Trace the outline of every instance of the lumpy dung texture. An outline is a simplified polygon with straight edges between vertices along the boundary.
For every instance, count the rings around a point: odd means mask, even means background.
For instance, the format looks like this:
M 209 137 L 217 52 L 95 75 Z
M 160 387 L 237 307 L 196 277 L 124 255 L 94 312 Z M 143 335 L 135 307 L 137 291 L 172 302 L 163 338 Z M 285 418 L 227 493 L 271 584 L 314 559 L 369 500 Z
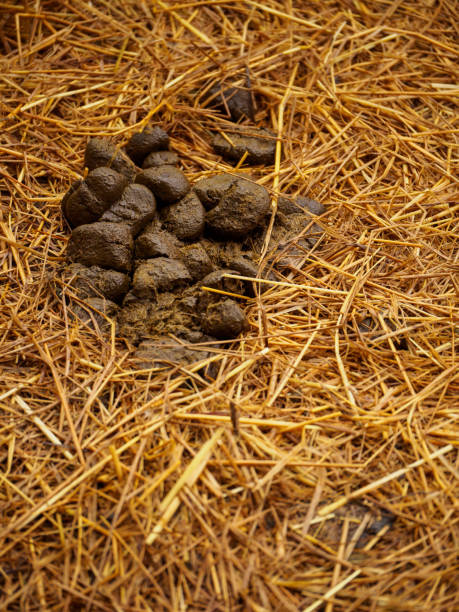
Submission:
M 254 165 L 268 165 L 274 163 L 276 147 L 276 135 L 272 132 L 264 128 L 257 128 L 235 127 L 226 133 L 217 133 L 214 137 L 212 144 L 216 152 L 228 161 L 238 163 L 243 157 L 247 163 Z
M 169 136 L 160 126 L 155 126 L 150 128 L 146 128 L 141 132 L 134 134 L 126 145 L 126 154 L 134 161 L 136 165 L 141 166 L 147 156 L 154 152 L 167 150 L 169 146 Z
M 216 84 L 207 92 L 208 105 L 218 109 L 225 115 L 229 116 L 232 120 L 237 121 L 241 119 L 254 119 L 254 107 L 252 94 L 249 87 L 233 86 L 225 87 L 221 84 Z
M 74 229 L 68 244 L 67 253 L 69 260 L 85 265 L 95 265 L 123 272 L 128 272 L 132 269 L 133 239 L 129 226 L 124 224 L 99 221 L 94 223 L 82 225 Z
M 71 311 L 87 325 L 110 331 L 109 320 L 113 319 L 118 335 L 137 346 L 136 354 L 143 367 L 151 367 L 159 361 L 188 363 L 208 357 L 209 344 L 233 340 L 248 327 L 244 311 L 246 301 L 239 299 L 265 289 L 263 282 L 252 282 L 259 274 L 259 260 L 273 211 L 269 192 L 245 173 L 221 173 L 202 178 L 192 185 L 182 170 L 177 167 L 178 156 L 169 149 L 169 136 L 162 128 L 152 127 L 132 136 L 124 151 L 106 139 L 96 138 L 89 141 L 85 155 L 85 165 L 90 169 L 85 179 L 73 183 L 62 201 L 63 214 L 73 229 L 67 247 L 68 265 L 63 276 L 78 298 Z M 269 253 L 283 265 L 292 265 L 288 257 L 303 255 L 320 237 L 322 230 L 314 219 L 325 210 L 318 202 L 300 196 L 296 198 L 279 197 L 277 213 L 270 234 Z M 249 136 L 242 134 L 233 140 L 234 150 L 225 149 L 225 156 L 235 160 L 247 150 L 252 163 L 272 163 L 275 140 L 269 132 L 252 130 Z M 190 344 L 205 343 L 205 348 L 190 348 Z
M 106 138 L 93 138 L 89 140 L 85 153 L 84 164 L 90 171 L 100 167 L 108 167 L 124 175 L 130 181 L 132 181 L 136 172 L 134 163 L 129 158 L 124 151 L 120 150 Z

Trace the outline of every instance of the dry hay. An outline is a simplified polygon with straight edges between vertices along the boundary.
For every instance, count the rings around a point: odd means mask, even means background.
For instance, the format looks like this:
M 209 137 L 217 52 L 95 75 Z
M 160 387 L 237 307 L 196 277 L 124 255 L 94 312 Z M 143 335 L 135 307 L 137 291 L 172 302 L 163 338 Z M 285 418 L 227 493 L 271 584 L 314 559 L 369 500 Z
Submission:
M 457 423 L 458 219 L 457 148 L 457 1 L 327 0 L 137 2 L 133 0 L 12 1 L 0 2 L 1 214 L 0 356 L 1 472 L 0 609 L 10 610 L 196 610 L 452 611 L 458 607 Z M 205 92 L 218 81 L 244 83 L 247 67 L 257 100 L 256 123 L 280 134 L 284 151 L 276 166 L 255 173 L 276 199 L 279 190 L 305 194 L 328 204 L 320 223 L 327 233 L 295 269 L 286 269 L 272 288 L 248 304 L 251 331 L 213 358 L 219 368 L 215 383 L 202 378 L 198 367 L 134 371 L 125 342 L 93 332 L 73 320 L 59 291 L 59 270 L 68 236 L 59 211 L 61 195 L 82 170 L 82 154 L 89 135 L 112 135 L 121 146 L 149 120 L 166 128 L 191 180 L 225 166 L 209 147 L 209 131 L 228 122 L 204 106 Z M 372 343 L 358 331 L 357 322 L 370 312 L 383 334 Z

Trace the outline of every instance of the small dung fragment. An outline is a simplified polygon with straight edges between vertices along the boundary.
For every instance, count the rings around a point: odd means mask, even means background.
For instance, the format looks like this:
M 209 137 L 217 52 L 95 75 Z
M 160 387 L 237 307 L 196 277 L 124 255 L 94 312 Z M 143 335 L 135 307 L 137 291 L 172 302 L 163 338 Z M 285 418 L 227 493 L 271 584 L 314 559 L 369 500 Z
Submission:
M 104 269 L 99 266 L 92 266 L 88 267 L 78 263 L 73 263 L 66 268 L 66 273 L 69 277 L 69 284 L 76 289 L 80 297 L 84 298 L 89 297 L 98 297 L 102 296 L 109 300 L 116 302 L 123 298 L 125 294 L 129 291 L 130 283 L 130 277 L 124 273 L 109 269 Z
M 301 260 L 305 258 L 310 250 L 318 241 L 324 233 L 323 229 L 316 223 L 314 223 L 312 215 L 308 212 L 298 212 L 287 214 L 278 209 L 272 229 L 270 240 L 268 248 L 274 261 L 275 265 L 283 267 L 297 267 Z M 264 241 L 264 235 L 258 234 L 253 240 L 253 248 L 258 252 L 262 249 Z
M 134 161 L 137 166 L 141 166 L 147 156 L 152 152 L 164 149 L 168 149 L 169 145 L 169 136 L 162 128 L 158 126 L 144 128 L 143 132 L 135 133 L 129 140 L 125 148 L 127 155 Z
M 298 213 L 301 209 L 294 199 L 286 196 L 279 196 L 277 203 L 277 212 L 285 215 L 294 214 Z
M 165 165 L 169 165 L 176 166 L 179 161 L 178 155 L 174 152 L 166 150 L 159 150 L 151 153 L 146 157 L 142 164 L 142 168 L 145 169 L 152 167 L 157 167 Z
M 124 152 L 119 149 L 107 139 L 103 138 L 91 138 L 87 145 L 85 153 L 84 164 L 90 171 L 102 166 L 110 168 L 126 176 L 130 182 L 134 179 L 136 171 L 135 165 Z
M 252 95 L 248 87 L 242 87 L 234 86 L 223 88 L 220 82 L 211 88 L 206 96 L 209 100 L 208 106 L 218 108 L 223 113 L 230 116 L 232 120 L 237 121 L 241 119 L 247 118 L 254 121 L 254 111 Z
M 184 173 L 179 169 L 174 166 L 164 165 L 156 168 L 149 168 L 138 173 L 135 179 L 136 183 L 142 184 L 149 188 L 162 204 L 171 204 L 176 202 L 185 196 L 190 190 L 190 184 Z
M 193 189 L 201 201 L 207 211 L 217 206 L 224 194 L 229 191 L 229 190 L 234 183 L 237 177 L 228 173 L 224 173 L 204 178 L 200 180 L 195 184 Z
M 296 202 L 305 212 L 308 211 L 313 214 L 318 216 L 323 214 L 326 209 L 325 205 L 315 200 L 308 198 L 304 196 L 297 196 Z
M 228 266 L 233 269 L 242 276 L 249 278 L 263 278 L 263 274 L 259 277 L 257 265 L 250 258 L 243 255 L 238 256 L 228 260 Z M 246 294 L 252 297 L 255 295 L 257 290 L 261 293 L 267 291 L 270 287 L 270 283 L 257 283 L 246 281 L 244 281 L 245 291 Z M 265 278 L 276 281 L 275 275 L 271 272 Z
M 168 337 L 158 337 L 160 338 L 146 340 L 140 343 L 134 354 L 134 358 L 137 362 L 138 368 L 145 369 L 164 366 L 168 363 L 181 364 L 189 364 L 209 358 L 210 353 L 202 348 L 194 348 L 188 344 L 186 345 L 182 344 L 176 340 Z
M 192 191 L 178 202 L 163 208 L 161 212 L 161 218 L 165 229 L 174 234 L 181 240 L 196 240 L 202 235 L 205 225 L 205 210 L 201 202 L 194 192 Z
M 157 224 L 150 224 L 135 241 L 135 256 L 140 259 L 148 259 L 156 257 L 166 257 L 176 259 L 180 257 L 180 248 L 182 244 L 174 235 L 164 230 L 158 228 Z
M 72 182 L 66 193 L 64 195 L 61 201 L 61 209 L 63 213 L 64 217 L 66 217 L 66 209 L 67 203 L 69 199 L 78 189 L 82 183 L 83 182 L 82 178 Z
M 239 275 L 237 271 L 229 269 L 220 269 L 212 272 L 205 276 L 199 283 L 200 288 L 199 301 L 199 309 L 205 311 L 208 305 L 222 299 L 222 292 L 234 295 L 245 295 L 246 282 L 238 279 L 228 278 L 224 275 L 228 274 Z M 207 290 L 206 288 L 215 289 L 216 292 Z
M 122 272 L 129 272 L 132 266 L 133 240 L 129 225 L 99 221 L 91 224 L 81 225 L 73 230 L 67 248 L 67 255 L 69 260 L 89 266 L 98 265 L 105 268 L 110 268 Z
M 179 260 L 162 257 L 152 259 L 147 260 L 139 264 L 134 273 L 132 290 L 135 295 L 140 298 L 155 298 L 159 292 L 170 291 L 176 288 L 186 286 L 192 279 L 185 265 Z
M 230 298 L 223 301 L 209 304 L 205 315 L 203 319 L 203 330 L 208 334 L 222 340 L 237 337 L 242 331 L 246 322 L 244 314 L 236 302 Z
M 115 318 L 119 309 L 117 305 L 111 301 L 100 297 L 88 297 L 85 301 L 84 305 L 74 302 L 71 306 L 70 310 L 80 321 L 89 325 L 92 329 L 99 328 L 101 332 L 105 334 L 109 333 L 112 324 L 111 320 Z
M 268 191 L 264 187 L 238 176 L 229 189 L 224 194 L 217 205 L 206 213 L 206 227 L 218 238 L 239 240 L 244 238 L 259 226 L 270 209 L 270 199 Z
M 125 298 L 117 316 L 118 328 L 119 335 L 127 339 L 135 345 L 142 339 L 149 335 L 152 331 L 149 323 L 153 307 L 153 303 L 148 300 L 140 300 L 130 292 Z
M 79 225 L 93 222 L 99 219 L 106 209 L 120 197 L 128 182 L 125 176 L 108 167 L 99 167 L 90 172 L 85 180 L 74 182 L 62 200 L 62 208 L 64 216 L 72 227 L 76 227 Z
M 148 188 L 140 184 L 130 184 L 125 189 L 120 199 L 105 212 L 101 218 L 101 221 L 108 221 L 116 223 L 124 223 L 130 227 L 134 237 L 154 218 L 156 210 L 156 201 L 154 196 Z
M 225 135 L 218 133 L 213 138 L 212 145 L 217 154 L 221 155 L 225 160 L 238 163 L 247 151 L 245 163 L 253 165 L 270 165 L 274 163 L 276 147 L 276 135 L 272 132 L 264 128 L 241 128 L 237 131 L 225 132 Z
M 229 260 L 228 263 L 229 267 L 237 272 L 242 276 L 244 276 L 252 278 L 256 278 L 258 272 L 257 267 L 253 261 L 243 255 L 239 255 Z
M 230 269 L 220 269 L 212 272 L 205 276 L 199 284 L 202 288 L 203 286 L 224 291 L 235 293 L 242 293 L 243 291 L 242 281 L 226 277 L 227 274 L 239 275 L 237 271 Z
M 311 223 L 312 219 L 310 215 L 303 213 L 297 213 L 286 216 L 279 215 L 275 222 L 275 239 L 279 238 L 280 241 L 285 242 L 299 237 L 298 244 L 303 243 L 307 246 L 311 247 L 315 245 L 324 232 L 320 226 L 316 223 Z
M 324 213 L 326 209 L 323 204 L 309 198 L 302 196 L 298 196 L 293 199 L 290 197 L 281 195 L 278 199 L 277 211 L 287 215 L 301 213 L 307 215 L 311 213 L 318 216 Z
M 79 186 L 69 194 L 65 196 L 62 202 L 62 210 L 64 216 L 72 228 L 97 221 L 102 214 L 110 205 L 110 203 L 99 200 L 92 192 L 84 181 L 81 181 Z
M 84 181 L 88 187 L 99 200 L 111 204 L 118 200 L 121 196 L 128 184 L 128 180 L 125 175 L 109 167 L 98 167 L 89 173 Z
M 195 243 L 181 248 L 181 256 L 194 282 L 200 280 L 213 271 L 213 265 L 206 251 L 200 243 Z

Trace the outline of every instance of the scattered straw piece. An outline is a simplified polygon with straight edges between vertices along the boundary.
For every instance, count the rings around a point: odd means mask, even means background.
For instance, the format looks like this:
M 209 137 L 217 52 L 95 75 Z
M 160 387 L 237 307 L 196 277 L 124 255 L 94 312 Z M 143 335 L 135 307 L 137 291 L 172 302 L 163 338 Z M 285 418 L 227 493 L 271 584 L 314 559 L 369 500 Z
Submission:
M 395 479 L 405 475 L 414 469 L 435 458 L 445 454 L 454 449 L 453 445 L 449 444 L 433 452 L 427 457 L 414 462 L 404 468 L 401 469 L 361 488 L 346 496 L 344 496 L 335 502 L 321 508 L 318 512 L 318 516 L 324 516 L 333 512 L 343 506 L 350 501 L 368 493 Z
M 161 518 L 145 541 L 148 546 L 153 543 L 172 517 L 180 503 L 179 493 L 184 486 L 192 487 L 199 477 L 206 466 L 215 447 L 223 432 L 223 428 L 219 428 L 207 442 L 200 449 L 177 482 L 166 497 L 164 498 L 159 507 Z
M 46 425 L 41 418 L 35 415 L 33 411 L 24 399 L 22 399 L 18 394 L 14 398 L 16 402 L 32 420 L 37 426 L 41 430 L 51 443 L 61 448 L 64 455 L 69 461 L 73 461 L 75 459 L 74 455 L 64 448 L 62 443 L 59 439 Z
M 356 570 L 338 584 L 330 589 L 318 600 L 303 610 L 303 612 L 312 612 L 323 604 L 324 601 L 327 601 L 333 597 L 337 593 L 341 590 L 349 583 L 357 577 L 361 572 L 361 570 Z

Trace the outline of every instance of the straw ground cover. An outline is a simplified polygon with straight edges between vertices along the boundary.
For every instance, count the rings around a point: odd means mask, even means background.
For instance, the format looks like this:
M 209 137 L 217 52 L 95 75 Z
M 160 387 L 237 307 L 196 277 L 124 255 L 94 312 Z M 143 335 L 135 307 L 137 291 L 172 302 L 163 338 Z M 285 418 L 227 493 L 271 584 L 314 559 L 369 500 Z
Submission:
M 405 610 L 454 611 L 458 605 L 458 376 L 456 355 L 458 326 L 457 3 L 452 0 L 222 1 L 42 1 L 0 2 L 1 213 L 0 354 L 0 608 L 7 610 L 292 610 Z M 246 304 L 251 331 L 213 355 L 217 379 L 204 379 L 198 366 L 136 371 L 124 340 L 102 335 L 72 318 L 60 274 L 69 233 L 60 214 L 60 200 L 72 180 L 81 176 L 84 147 L 90 135 L 109 135 L 120 145 L 149 121 L 167 128 L 190 180 L 228 168 L 209 146 L 211 131 L 229 129 L 232 123 L 205 105 L 206 91 L 217 82 L 244 84 L 248 72 L 257 105 L 255 124 L 273 129 L 280 142 L 275 166 L 255 169 L 253 175 L 272 192 L 274 211 L 278 192 L 301 193 L 328 205 L 319 221 L 325 236 L 293 267 L 280 269 L 269 289 Z M 379 331 L 377 339 L 357 324 L 369 315 Z

